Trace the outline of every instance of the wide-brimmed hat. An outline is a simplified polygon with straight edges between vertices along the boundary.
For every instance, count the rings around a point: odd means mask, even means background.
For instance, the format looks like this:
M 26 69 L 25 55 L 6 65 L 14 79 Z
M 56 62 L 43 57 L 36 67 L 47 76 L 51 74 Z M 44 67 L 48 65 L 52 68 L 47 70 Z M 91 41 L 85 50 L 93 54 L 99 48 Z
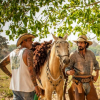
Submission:
M 83 41 L 89 43 L 89 45 L 92 45 L 92 42 L 87 39 L 86 35 L 80 35 L 77 40 L 74 41 L 75 43 Z
M 25 34 L 22 34 L 18 37 L 16 45 L 18 47 L 22 41 L 28 38 L 35 38 L 35 36 L 31 34 L 23 33 Z

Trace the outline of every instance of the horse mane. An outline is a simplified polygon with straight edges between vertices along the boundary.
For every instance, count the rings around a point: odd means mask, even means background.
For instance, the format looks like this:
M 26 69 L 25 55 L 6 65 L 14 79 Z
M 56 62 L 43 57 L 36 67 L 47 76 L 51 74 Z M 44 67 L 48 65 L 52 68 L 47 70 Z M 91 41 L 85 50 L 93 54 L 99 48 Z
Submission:
M 34 54 L 33 59 L 33 65 L 35 69 L 36 73 L 36 74 L 40 74 L 40 69 L 41 67 L 44 63 L 46 61 L 47 55 L 48 50 L 52 48 L 51 47 L 52 40 L 48 41 L 50 42 L 44 41 L 43 43 L 35 42 L 32 44 L 32 49 L 31 49 L 33 52 L 33 56 Z

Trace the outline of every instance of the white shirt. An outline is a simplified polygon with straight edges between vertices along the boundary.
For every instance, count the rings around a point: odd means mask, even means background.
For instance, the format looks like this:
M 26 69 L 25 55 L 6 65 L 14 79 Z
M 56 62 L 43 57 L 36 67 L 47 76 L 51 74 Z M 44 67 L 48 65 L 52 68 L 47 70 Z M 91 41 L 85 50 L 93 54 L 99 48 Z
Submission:
M 34 86 L 30 76 L 30 74 L 28 70 L 28 66 L 24 63 L 23 58 L 22 56 L 24 51 L 26 48 L 24 48 L 20 50 L 18 54 L 15 53 L 15 51 L 12 51 L 10 54 L 10 60 L 11 64 L 12 76 L 10 85 L 10 89 L 14 90 L 15 91 L 30 92 L 34 91 Z

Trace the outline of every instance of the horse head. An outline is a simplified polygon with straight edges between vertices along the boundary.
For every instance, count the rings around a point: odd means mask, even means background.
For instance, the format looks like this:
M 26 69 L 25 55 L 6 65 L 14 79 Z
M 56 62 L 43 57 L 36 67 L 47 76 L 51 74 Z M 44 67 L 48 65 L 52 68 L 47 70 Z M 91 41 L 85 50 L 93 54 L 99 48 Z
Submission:
M 55 41 L 54 40 L 55 52 L 56 55 L 59 59 L 61 67 L 63 67 L 63 68 L 67 66 L 68 65 L 70 60 L 69 59 L 69 44 L 66 40 L 67 38 L 67 33 L 63 38 L 61 37 L 57 37 L 52 34 L 53 37 Z

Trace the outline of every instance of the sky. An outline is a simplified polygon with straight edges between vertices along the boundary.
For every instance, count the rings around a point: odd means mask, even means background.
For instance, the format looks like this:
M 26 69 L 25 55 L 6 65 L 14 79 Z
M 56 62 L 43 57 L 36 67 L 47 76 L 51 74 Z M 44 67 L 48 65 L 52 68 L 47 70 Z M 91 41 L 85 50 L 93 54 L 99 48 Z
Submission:
M 0 36 L 1 34 L 4 38 L 5 36 L 7 40 L 8 38 L 8 45 L 15 44 L 16 44 L 17 40 L 18 39 L 14 39 L 14 42 L 13 40 L 9 40 L 9 36 L 6 35 L 5 30 L 7 30 L 9 28 L 9 24 L 11 23 L 6 23 L 6 24 L 3 28 L 4 31 L 1 33 L 0 32 Z M 46 41 L 53 40 L 52 34 L 48 34 L 47 37 L 48 38 L 44 38 L 39 41 L 39 38 L 38 37 L 34 39 L 34 42 L 41 42 Z M 67 40 L 73 42 L 73 40 L 77 40 L 78 36 L 78 34 L 73 35 L 72 33 L 70 36 L 69 35 Z M 94 38 L 96 35 L 92 33 L 90 33 L 86 35 L 88 36 L 86 37 Z M 100 43 L 95 39 L 97 38 L 93 39 L 98 43 Z M 52 32 L 53 34 L 53 30 L 51 30 Z
M 7 22 L 5 26 L 3 28 L 4 31 L 0 33 L 0 36 L 1 34 L 4 38 L 5 36 L 8 41 L 8 44 L 11 45 L 12 44 L 16 44 L 17 40 L 18 39 L 14 39 L 14 42 L 13 40 L 9 40 L 9 36 L 7 36 L 5 30 L 7 30 L 9 28 L 9 24 L 11 24 Z M 52 34 L 48 34 L 47 37 L 48 38 L 44 38 L 39 41 L 39 38 L 38 37 L 34 39 L 35 43 L 37 40 L 37 42 L 41 42 L 46 41 L 53 40 Z M 72 35 L 68 36 L 68 40 L 72 41 L 77 39 L 77 33 L 76 35 L 70 34 Z M 53 29 L 52 32 L 53 34 Z
M 13 40 L 9 40 L 9 35 L 8 37 L 5 33 L 5 31 L 0 34 L 1 36 L 2 34 L 2 36 L 7 38 L 8 39 L 8 43 L 9 45 L 14 44 L 16 44 L 17 40 L 18 39 L 14 39 L 14 42 Z M 40 42 L 52 40 L 53 39 L 52 34 L 48 34 L 47 38 L 44 38 L 40 40 Z M 68 40 L 73 41 L 75 39 L 77 39 L 77 33 L 74 37 L 74 35 L 68 36 Z M 38 37 L 33 40 L 39 42 L 39 38 Z
M 39 38 L 38 37 L 34 39 L 34 42 L 37 42 L 35 41 L 40 42 L 46 41 L 53 40 L 52 34 L 48 34 L 47 38 L 44 38 L 39 41 Z M 2 34 L 2 36 L 7 38 L 8 40 L 8 45 L 15 44 L 16 44 L 17 40 L 18 39 L 14 39 L 14 41 L 10 40 L 9 39 L 9 35 L 8 37 L 5 33 L 5 30 L 4 31 L 4 32 L 0 33 L 1 36 Z M 75 40 L 77 40 L 78 36 L 78 34 L 73 35 L 72 33 L 70 36 L 69 35 L 67 40 L 73 42 Z M 95 37 L 95 34 L 88 34 L 87 36 L 91 37 L 91 38 Z M 7 28 L 7 26 L 5 26 L 5 29 L 8 29 Z M 96 39 L 94 40 L 98 42 Z

